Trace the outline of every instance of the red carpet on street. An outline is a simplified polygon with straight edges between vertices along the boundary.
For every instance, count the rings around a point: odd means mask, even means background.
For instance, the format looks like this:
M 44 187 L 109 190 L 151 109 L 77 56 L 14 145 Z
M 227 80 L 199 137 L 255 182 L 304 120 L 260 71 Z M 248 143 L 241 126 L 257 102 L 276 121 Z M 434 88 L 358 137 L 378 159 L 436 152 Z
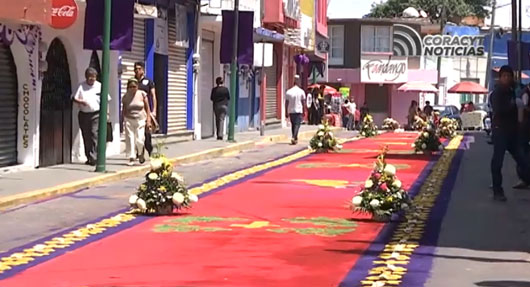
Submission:
M 417 133 L 387 133 L 372 139 L 364 139 L 345 144 L 343 152 L 312 155 L 219 190 L 203 198 L 185 215 L 154 217 L 134 226 L 30 268 L 0 282 L 1 287 L 26 286 L 80 287 L 113 286 L 245 286 L 328 287 L 337 286 L 382 229 L 383 224 L 371 221 L 369 215 L 353 214 L 346 206 L 369 175 L 378 152 L 386 143 L 390 149 L 387 162 L 397 166 L 397 175 L 407 189 L 411 185 L 432 157 L 413 154 L 411 146 Z

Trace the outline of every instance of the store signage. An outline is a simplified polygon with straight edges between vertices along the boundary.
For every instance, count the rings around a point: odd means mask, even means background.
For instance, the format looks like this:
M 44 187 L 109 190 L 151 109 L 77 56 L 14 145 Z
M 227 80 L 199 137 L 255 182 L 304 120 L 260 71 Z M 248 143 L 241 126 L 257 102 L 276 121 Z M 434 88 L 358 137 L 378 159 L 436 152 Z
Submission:
M 22 144 L 23 148 L 27 149 L 29 146 L 29 125 L 30 119 L 29 121 L 30 105 L 30 96 L 29 85 L 27 84 L 23 84 L 22 98 L 23 102 L 23 125 Z
M 472 35 L 459 36 L 443 35 L 426 35 L 423 40 L 423 56 L 430 56 L 453 57 L 485 56 L 484 40 L 486 39 L 481 35 L 470 36 Z
M 361 82 L 366 83 L 403 83 L 408 81 L 408 63 L 406 57 L 382 56 L 377 56 L 364 56 L 361 60 Z
M 161 55 L 168 55 L 168 29 L 167 10 L 163 9 L 159 9 L 158 13 L 159 17 L 154 20 L 154 41 L 155 47 L 154 52 Z
M 66 29 L 74 24 L 78 16 L 78 7 L 75 0 L 52 0 L 52 10 L 51 21 L 50 26 L 56 29 Z
M 320 41 L 317 46 L 318 51 L 321 53 L 328 53 L 330 48 L 330 46 L 329 42 L 325 41 Z
M 175 44 L 180 47 L 187 48 L 189 47 L 188 27 L 187 22 L 187 6 L 176 3 L 175 6 L 176 32 L 175 30 L 176 36 L 176 40 Z

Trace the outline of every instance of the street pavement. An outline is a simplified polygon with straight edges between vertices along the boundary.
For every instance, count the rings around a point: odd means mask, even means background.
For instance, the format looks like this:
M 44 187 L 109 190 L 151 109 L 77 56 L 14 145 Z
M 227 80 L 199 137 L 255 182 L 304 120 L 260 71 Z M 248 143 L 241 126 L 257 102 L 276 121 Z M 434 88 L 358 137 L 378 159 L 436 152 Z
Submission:
M 90 188 L 74 193 L 13 209 L 0 213 L 0 254 L 14 248 L 21 246 L 74 227 L 94 222 L 98 218 L 110 215 L 128 208 L 128 197 L 134 192 L 143 180 L 142 176 L 113 183 Z M 175 170 L 183 175 L 188 185 L 192 186 L 224 174 L 278 158 L 307 148 L 308 144 L 307 139 L 294 146 L 284 142 L 259 145 L 252 149 L 205 161 L 177 166 Z M 350 138 L 355 136 L 356 132 L 343 131 L 336 134 L 342 138 Z
M 504 187 L 508 198 L 507 203 L 495 202 L 491 199 L 492 192 L 490 188 L 491 179 L 489 165 L 492 152 L 492 146 L 486 143 L 486 137 L 484 133 L 473 133 L 474 140 L 469 149 L 465 151 L 453 191 L 447 213 L 444 219 L 436 251 L 433 255 L 434 262 L 430 278 L 425 286 L 431 287 L 460 286 L 509 287 L 530 287 L 530 190 L 515 191 L 510 187 L 517 182 L 514 160 L 507 153 L 503 170 Z
M 86 165 L 82 163 L 73 163 L 48 167 L 2 174 L 0 174 L 0 198 L 51 187 L 69 183 L 75 181 L 98 177 L 103 174 L 94 172 L 94 167 Z M 233 144 L 227 141 L 219 141 L 212 138 L 198 141 L 191 141 L 167 144 L 163 148 L 161 152 L 169 158 L 173 158 L 201 152 L 208 150 L 228 147 Z M 270 136 L 290 135 L 290 128 L 279 128 L 266 131 L 266 137 L 260 137 L 259 131 L 242 132 L 236 134 L 236 143 L 242 143 L 254 141 L 258 142 Z M 111 174 L 132 168 L 127 165 L 128 160 L 124 154 L 110 157 L 107 161 L 107 174 Z M 300 133 L 316 131 L 316 126 L 301 125 Z
M 487 144 L 485 133 L 470 133 L 472 139 L 462 159 L 447 211 L 443 219 L 440 234 L 434 253 L 424 255 L 432 257 L 433 263 L 428 279 L 424 286 L 432 287 L 451 286 L 522 287 L 530 287 L 530 190 L 516 191 L 510 187 L 517 182 L 514 161 L 507 154 L 503 171 L 505 188 L 508 199 L 507 203 L 494 202 L 491 198 L 489 165 L 492 146 Z M 93 222 L 99 218 L 127 209 L 127 199 L 141 182 L 143 178 L 134 178 L 100 186 L 0 213 L 0 252 L 4 252 L 65 230 Z M 296 146 L 292 146 L 285 142 L 259 145 L 251 149 L 217 158 L 179 166 L 175 169 L 184 175 L 188 184 L 192 186 L 224 174 L 290 154 L 307 147 L 307 140 Z M 353 137 L 355 133 L 343 131 L 337 134 L 343 138 Z

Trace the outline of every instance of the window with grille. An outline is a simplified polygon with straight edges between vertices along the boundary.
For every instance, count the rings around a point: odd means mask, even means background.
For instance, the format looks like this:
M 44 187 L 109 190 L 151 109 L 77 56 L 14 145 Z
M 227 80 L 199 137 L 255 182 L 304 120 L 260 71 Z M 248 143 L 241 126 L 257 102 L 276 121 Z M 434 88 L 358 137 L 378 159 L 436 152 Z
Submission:
M 330 54 L 329 64 L 334 65 L 344 65 L 344 26 L 329 26 L 328 31 L 329 38 L 330 42 L 330 47 L 329 56 Z
M 392 26 L 367 26 L 363 25 L 361 28 L 361 42 L 362 52 L 371 53 L 392 53 Z

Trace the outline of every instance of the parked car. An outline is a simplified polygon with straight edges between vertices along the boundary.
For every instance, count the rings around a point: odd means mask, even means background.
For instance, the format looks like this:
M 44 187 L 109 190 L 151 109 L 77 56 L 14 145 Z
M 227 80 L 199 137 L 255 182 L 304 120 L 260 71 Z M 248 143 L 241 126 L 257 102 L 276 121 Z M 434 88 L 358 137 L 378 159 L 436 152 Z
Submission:
M 453 105 L 449 105 L 445 106 L 436 105 L 432 107 L 434 110 L 439 112 L 441 118 L 448 117 L 446 118 L 455 119 L 458 123 L 458 128 L 460 128 L 462 123 L 460 116 L 460 112 L 458 108 L 457 107 Z

